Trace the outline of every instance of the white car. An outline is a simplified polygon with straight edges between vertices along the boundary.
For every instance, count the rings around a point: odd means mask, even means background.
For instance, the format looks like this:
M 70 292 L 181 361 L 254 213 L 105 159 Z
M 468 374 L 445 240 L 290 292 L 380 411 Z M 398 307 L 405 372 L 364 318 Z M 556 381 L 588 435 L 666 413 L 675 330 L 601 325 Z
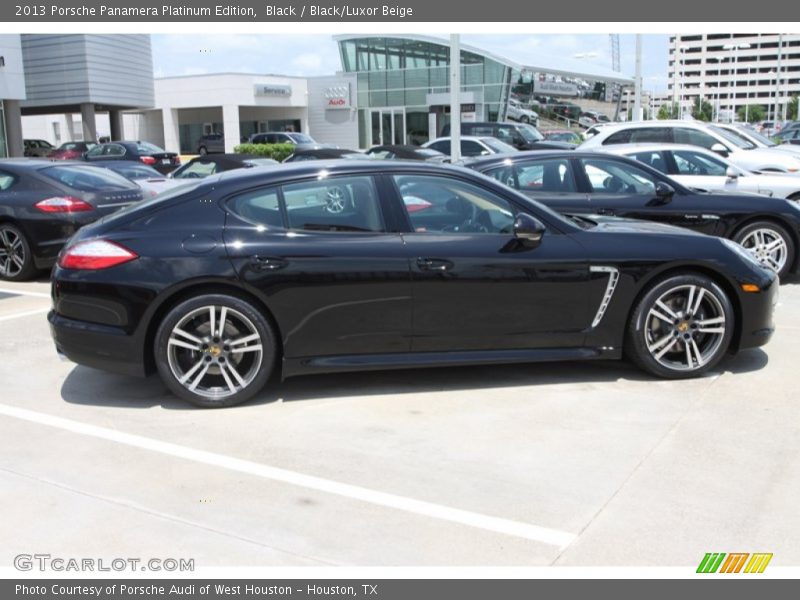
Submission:
M 524 107 L 518 100 L 510 99 L 508 103 L 507 112 L 507 118 L 513 120 L 524 123 L 529 123 L 535 127 L 538 126 L 539 115 L 534 111 Z
M 710 192 L 730 192 L 753 193 L 792 200 L 800 200 L 800 178 L 787 174 L 756 174 L 742 169 L 713 152 L 695 146 L 671 144 L 623 144 L 603 147 L 604 151 L 633 158 L 662 172 L 687 187 Z
M 599 123 L 611 123 L 609 117 L 602 113 L 595 111 L 584 111 L 578 119 L 578 124 L 588 129 Z
M 461 136 L 461 157 L 469 157 L 484 156 L 492 154 L 518 152 L 516 148 L 493 137 Z M 428 142 L 421 147 L 426 148 L 430 148 L 449 156 L 451 153 L 451 137 L 441 137 Z
M 633 143 L 669 144 L 676 143 L 702 147 L 710 150 L 726 158 L 735 165 L 744 170 L 758 172 L 767 171 L 789 173 L 800 175 L 800 156 L 770 148 L 761 148 L 713 124 L 696 121 L 664 120 L 660 121 L 642 121 L 605 125 L 592 137 L 580 145 L 578 149 L 587 151 L 604 150 L 608 146 Z
M 792 153 L 796 155 L 800 155 L 800 146 L 788 144 L 777 144 L 764 135 L 750 128 L 740 125 L 719 123 L 718 126 L 733 135 L 753 144 L 757 147 Z

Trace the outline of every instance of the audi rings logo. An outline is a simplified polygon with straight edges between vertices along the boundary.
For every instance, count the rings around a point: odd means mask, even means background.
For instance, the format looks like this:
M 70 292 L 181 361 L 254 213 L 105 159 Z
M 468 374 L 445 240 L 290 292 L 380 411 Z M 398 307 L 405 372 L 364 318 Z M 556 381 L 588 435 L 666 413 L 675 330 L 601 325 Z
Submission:
M 325 103 L 326 108 L 333 109 L 350 108 L 350 84 L 341 84 L 343 85 L 332 86 L 326 89 L 324 93 Z

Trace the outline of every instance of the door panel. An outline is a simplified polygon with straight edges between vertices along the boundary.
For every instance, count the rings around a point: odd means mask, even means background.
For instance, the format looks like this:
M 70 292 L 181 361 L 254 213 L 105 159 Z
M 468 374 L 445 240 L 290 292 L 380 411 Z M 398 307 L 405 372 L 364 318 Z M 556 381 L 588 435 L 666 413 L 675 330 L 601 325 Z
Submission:
M 509 201 L 489 190 L 453 177 L 405 175 L 392 177 L 415 232 L 403 234 L 412 274 L 414 302 L 412 351 L 484 350 L 570 347 L 582 345 L 584 338 L 583 330 L 590 325 L 588 293 L 589 277 L 588 264 L 581 247 L 570 236 L 547 232 L 539 247 L 523 247 L 513 235 L 513 223 L 516 211 Z M 421 200 L 428 205 L 423 209 L 416 209 Z
M 411 287 L 408 259 L 399 234 L 380 231 L 361 231 L 366 227 L 380 228 L 376 220 L 377 192 L 370 176 L 350 176 L 245 192 L 226 200 L 228 212 L 224 237 L 229 256 L 241 280 L 261 293 L 279 324 L 286 358 L 409 351 L 411 331 Z M 324 204 L 326 184 L 336 191 L 332 214 Z M 359 231 L 347 231 L 348 217 Z M 286 219 L 297 225 L 297 229 L 286 229 Z M 346 208 L 342 211 L 338 202 L 344 197 Z M 373 204 L 368 209 L 358 210 L 360 204 Z M 301 199 L 304 206 L 294 206 Z M 329 230 L 320 229 L 326 222 Z

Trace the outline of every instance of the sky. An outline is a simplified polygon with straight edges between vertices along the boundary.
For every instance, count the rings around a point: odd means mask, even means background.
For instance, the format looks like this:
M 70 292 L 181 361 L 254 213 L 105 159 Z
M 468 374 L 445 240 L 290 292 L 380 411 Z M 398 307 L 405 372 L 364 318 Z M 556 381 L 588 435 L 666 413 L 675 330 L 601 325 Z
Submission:
M 306 76 L 329 75 L 341 69 L 338 48 L 331 35 L 297 35 L 205 34 L 201 36 L 177 34 L 153 34 L 152 39 L 155 77 L 226 72 L 233 72 Z M 521 64 L 535 63 L 536 56 L 575 58 L 575 55 L 584 55 L 583 60 L 611 68 L 611 48 L 609 34 L 520 35 L 516 34 L 499 35 L 462 34 L 462 44 L 474 46 Z M 644 34 L 642 56 L 643 90 L 648 91 L 667 91 L 668 35 L 658 34 Z M 621 73 L 632 77 L 635 70 L 635 36 L 631 34 L 620 34 Z M 440 37 L 446 38 L 450 35 L 444 32 Z

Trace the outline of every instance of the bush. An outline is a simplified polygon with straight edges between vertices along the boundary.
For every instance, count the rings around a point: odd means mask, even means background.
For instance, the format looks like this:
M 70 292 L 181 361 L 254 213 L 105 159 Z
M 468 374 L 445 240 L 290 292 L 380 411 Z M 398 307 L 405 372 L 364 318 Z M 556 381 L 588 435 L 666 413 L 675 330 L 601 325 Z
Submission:
M 281 162 L 293 153 L 295 148 L 293 144 L 286 143 L 270 144 L 253 144 L 245 143 L 236 146 L 234 149 L 235 152 L 241 154 L 250 154 L 266 158 L 271 158 L 279 162 Z

